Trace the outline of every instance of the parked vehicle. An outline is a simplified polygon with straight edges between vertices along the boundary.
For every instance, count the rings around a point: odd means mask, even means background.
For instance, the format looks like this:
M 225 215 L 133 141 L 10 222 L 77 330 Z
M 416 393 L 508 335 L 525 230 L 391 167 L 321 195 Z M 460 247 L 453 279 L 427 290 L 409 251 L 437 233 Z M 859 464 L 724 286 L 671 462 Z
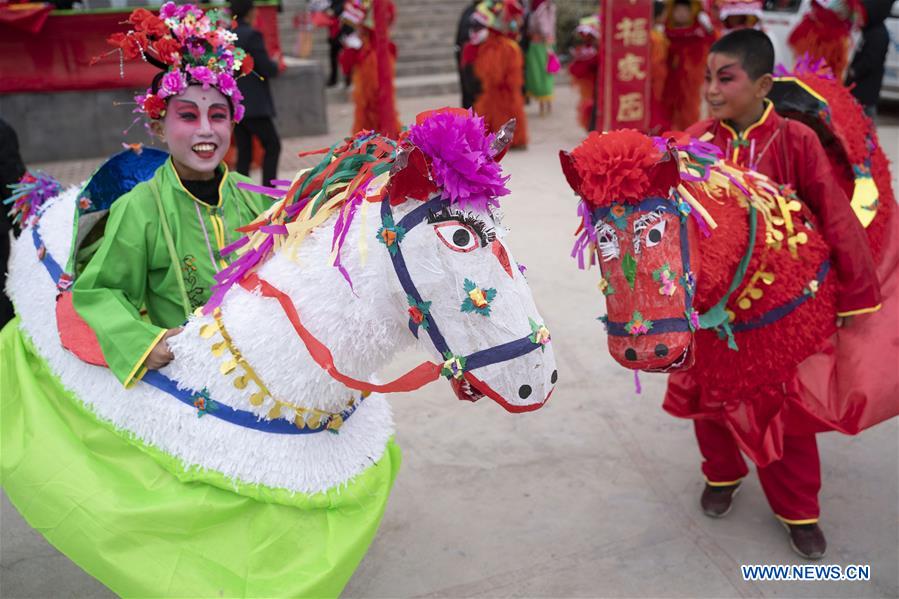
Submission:
M 811 8 L 811 0 L 765 0 L 764 7 L 763 26 L 774 44 L 776 63 L 790 67 L 795 63 L 795 57 L 787 42 L 790 33 L 801 19 Z M 885 22 L 891 38 L 891 43 L 885 66 L 885 74 L 881 96 L 899 100 L 899 2 L 894 2 L 890 17 Z M 853 32 L 850 51 L 853 51 L 860 40 L 860 32 Z

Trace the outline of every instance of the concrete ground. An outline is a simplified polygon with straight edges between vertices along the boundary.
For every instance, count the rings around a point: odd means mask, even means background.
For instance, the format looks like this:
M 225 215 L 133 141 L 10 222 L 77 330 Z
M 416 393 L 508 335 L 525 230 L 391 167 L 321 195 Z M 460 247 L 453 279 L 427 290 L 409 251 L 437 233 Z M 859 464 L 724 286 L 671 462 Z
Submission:
M 596 317 L 605 312 L 595 271 L 581 272 L 568 257 L 576 225 L 575 200 L 558 167 L 557 150 L 573 148 L 584 136 L 575 123 L 573 92 L 562 87 L 550 118 L 530 118 L 531 144 L 527 151 L 511 152 L 504 161 L 513 193 L 502 204 L 515 258 L 527 265 L 530 284 L 553 337 L 560 383 L 546 408 L 527 415 L 510 415 L 487 399 L 473 405 L 457 401 L 446 384 L 436 383 L 416 393 L 392 398 L 404 461 L 378 535 L 343 595 L 350 597 L 899 597 L 899 421 L 892 420 L 853 438 L 834 433 L 819 435 L 823 475 L 821 524 L 830 544 L 825 564 L 870 564 L 870 582 L 743 582 L 740 564 L 805 564 L 789 548 L 785 532 L 772 515 L 753 473 L 727 518 L 715 521 L 702 515 L 697 502 L 703 485 L 691 423 L 668 416 L 660 407 L 665 385 L 664 375 L 642 375 L 643 394 L 635 395 L 633 373 L 618 366 L 608 355 L 603 330 Z M 1 597 L 109 597 L 111 593 L 57 552 L 23 522 L 4 496 L 2 507 Z M 281 176 L 291 176 L 300 163 L 292 157 L 298 150 L 328 145 L 349 131 L 350 105 L 330 106 L 330 136 L 285 140 Z M 70 183 L 84 178 L 99 161 L 36 165 Z M 410 122 L 418 111 L 457 102 L 453 95 L 400 101 L 401 121 Z M 899 156 L 899 126 L 881 126 L 881 140 L 894 162 Z

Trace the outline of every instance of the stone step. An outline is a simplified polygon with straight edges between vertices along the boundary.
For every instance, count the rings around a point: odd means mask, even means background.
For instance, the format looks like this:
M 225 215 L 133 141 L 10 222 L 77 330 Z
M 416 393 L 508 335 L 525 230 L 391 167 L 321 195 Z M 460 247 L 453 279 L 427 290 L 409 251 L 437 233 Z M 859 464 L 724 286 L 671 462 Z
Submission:
M 458 74 L 454 73 L 442 73 L 430 75 L 422 75 L 398 77 L 395 81 L 395 92 L 397 97 L 402 98 L 459 93 Z M 326 89 L 326 102 L 331 103 L 348 103 L 352 101 L 351 88 L 346 88 L 341 85 Z
M 450 58 L 443 60 L 415 61 L 405 62 L 398 62 L 396 65 L 396 76 L 400 77 L 424 75 L 431 75 L 445 73 L 455 73 L 456 69 L 454 59 Z
M 453 93 L 458 91 L 458 81 L 454 53 L 454 47 L 457 22 L 470 0 L 394 0 L 397 8 L 397 18 L 392 28 L 391 37 L 397 47 L 396 82 L 397 97 L 412 97 L 420 95 Z M 293 15 L 303 7 L 295 0 L 284 0 L 285 10 L 279 18 L 282 46 L 286 54 L 293 54 L 298 32 L 293 27 Z M 310 59 L 319 62 L 327 73 L 329 66 L 329 47 L 326 29 L 315 29 Z M 328 102 L 347 102 L 351 100 L 347 91 L 340 86 L 326 90 Z

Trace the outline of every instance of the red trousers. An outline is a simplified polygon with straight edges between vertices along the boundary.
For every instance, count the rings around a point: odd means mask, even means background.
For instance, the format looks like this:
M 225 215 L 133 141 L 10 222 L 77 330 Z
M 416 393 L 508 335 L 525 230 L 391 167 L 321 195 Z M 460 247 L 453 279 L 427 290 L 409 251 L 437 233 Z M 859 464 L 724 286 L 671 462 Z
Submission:
M 764 467 L 756 467 L 760 482 L 771 508 L 777 516 L 788 523 L 799 524 L 817 521 L 819 514 L 818 493 L 821 485 L 820 464 L 815 435 L 791 435 L 785 434 L 783 438 L 783 458 Z M 694 423 L 697 440 L 703 458 L 702 471 L 711 485 L 732 483 L 744 478 L 749 472 L 747 465 L 730 431 L 721 423 L 708 419 L 695 419 Z

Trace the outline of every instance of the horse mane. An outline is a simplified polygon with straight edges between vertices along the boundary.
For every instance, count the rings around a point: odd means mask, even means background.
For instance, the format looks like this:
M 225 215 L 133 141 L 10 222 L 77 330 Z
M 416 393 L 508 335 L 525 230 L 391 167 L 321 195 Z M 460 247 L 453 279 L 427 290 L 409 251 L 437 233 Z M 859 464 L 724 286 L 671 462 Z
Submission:
M 444 108 L 419 114 L 415 123 L 395 141 L 371 131 L 361 131 L 328 149 L 304 154 L 326 154 L 316 166 L 300 172 L 291 183 L 282 200 L 249 224 L 237 229 L 246 235 L 222 250 L 223 256 L 235 252 L 239 257 L 217 274 L 213 292 L 203 311 L 207 315 L 219 306 L 230 288 L 277 251 L 289 250 L 293 255 L 312 230 L 337 213 L 331 247 L 331 260 L 352 288 L 352 281 L 340 261 L 340 252 L 356 212 L 364 202 L 379 202 L 389 193 L 391 205 L 401 203 L 410 198 L 423 201 L 438 193 L 453 204 L 487 211 L 499 205 L 498 198 L 509 193 L 498 162 L 511 139 L 514 123 L 506 124 L 497 135 L 489 132 L 483 119 L 470 110 Z M 369 194 L 369 187 L 378 191 Z
M 802 243 L 803 236 L 794 239 L 795 228 L 791 214 L 801 210 L 802 206 L 791 189 L 776 183 L 765 175 L 727 162 L 717 146 L 683 135 L 672 137 L 650 137 L 636 131 L 624 130 L 602 134 L 593 133 L 570 154 L 562 156 L 563 168 L 573 189 L 593 208 L 608 207 L 615 203 L 638 204 L 647 197 L 658 196 L 666 198 L 675 204 L 682 215 L 693 218 L 701 234 L 707 238 L 718 225 L 707 206 L 711 202 L 736 201 L 747 210 L 751 205 L 762 219 L 766 241 L 772 244 L 786 239 L 793 254 L 797 243 Z M 588 215 L 584 214 L 583 232 L 575 245 L 573 256 L 580 252 L 583 265 L 583 251 L 590 250 L 592 265 L 596 254 L 591 250 L 594 234 Z
M 339 251 L 357 209 L 365 197 L 367 188 L 371 182 L 389 172 L 396 158 L 397 142 L 370 131 L 362 131 L 326 149 L 305 153 L 309 155 L 325 153 L 317 165 L 299 172 L 280 201 L 253 221 L 237 230 L 245 234 L 242 238 L 223 249 L 222 254 L 236 253 L 239 257 L 226 268 L 215 275 L 216 280 L 211 297 L 203 309 L 204 313 L 210 313 L 219 306 L 228 290 L 252 270 L 277 252 L 285 249 L 294 253 L 311 232 L 334 214 L 338 214 L 332 245 L 333 259 L 344 276 L 348 276 L 339 264 Z M 380 196 L 367 201 L 379 200 Z
M 851 92 L 834 74 L 823 60 L 804 55 L 800 58 L 792 71 L 780 66 L 776 69 L 776 76 L 780 79 L 797 83 L 820 102 L 820 107 L 816 115 L 791 113 L 786 115 L 810 126 L 819 136 L 844 192 L 851 200 L 855 187 L 856 177 L 868 175 L 875 180 L 879 196 L 877 213 L 866 229 L 876 263 L 880 262 L 886 244 L 887 224 L 896 206 L 889 163 L 880 145 L 874 123 L 864 112 Z

